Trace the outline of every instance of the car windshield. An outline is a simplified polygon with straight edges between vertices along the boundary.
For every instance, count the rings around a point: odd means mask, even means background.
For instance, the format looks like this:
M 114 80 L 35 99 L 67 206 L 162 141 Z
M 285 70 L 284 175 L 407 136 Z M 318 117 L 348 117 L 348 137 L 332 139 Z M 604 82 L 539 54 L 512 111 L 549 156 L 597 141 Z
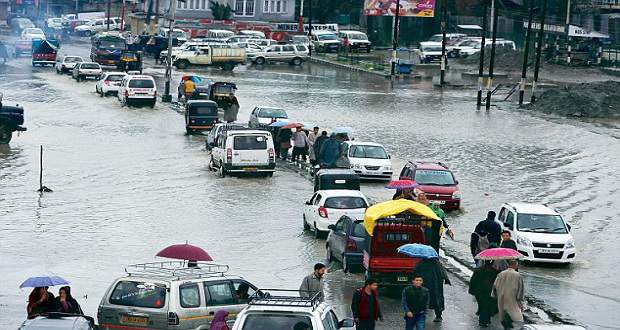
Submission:
M 211 106 L 207 105 L 195 105 L 197 106 L 192 106 L 191 111 L 191 115 L 196 115 L 213 116 L 217 116 L 218 114 L 218 109 L 216 105 Z
M 28 34 L 43 34 L 43 31 L 37 28 L 29 28 L 24 31 Z
M 154 88 L 154 84 L 153 80 L 147 79 L 133 79 L 129 81 L 128 87 L 133 88 Z
M 313 329 L 311 319 L 307 316 L 303 315 L 283 314 L 271 314 L 262 313 L 258 314 L 249 314 L 246 318 L 242 328 L 245 330 L 268 329 L 300 329 L 309 330 Z
M 287 115 L 286 113 L 283 109 L 271 108 L 262 108 L 259 113 L 257 117 L 268 118 L 281 118 L 285 119 L 289 117 Z
M 108 75 L 106 79 L 108 81 L 121 81 L 124 77 L 126 75 L 110 74 L 112 75 Z
M 567 234 L 568 232 L 564 222 L 560 215 L 550 215 L 528 214 L 519 214 L 517 217 L 517 228 L 519 231 L 528 232 L 549 233 L 554 234 Z
M 105 40 L 101 40 L 100 43 L 99 47 L 101 48 L 112 49 L 125 49 L 125 45 L 124 42 L 120 41 L 115 41 Z
M 365 34 L 359 33 L 351 33 L 350 35 L 350 39 L 355 40 L 368 40 L 367 36 Z
M 113 290 L 109 300 L 111 304 L 127 306 L 151 308 L 162 308 L 165 304 L 167 290 L 165 286 L 152 283 L 133 281 L 120 281 Z
M 423 52 L 441 52 L 442 50 L 441 46 L 423 46 L 422 49 Z
M 355 222 L 353 228 L 352 235 L 356 237 L 366 237 L 368 236 L 367 232 L 365 228 L 361 222 Z
M 353 209 L 366 208 L 367 206 L 366 202 L 363 198 L 359 197 L 330 197 L 325 200 L 324 206 L 325 208 L 340 209 Z
M 355 158 L 361 158 L 382 159 L 388 159 L 388 156 L 384 148 L 379 146 L 363 145 L 353 145 L 350 149 L 349 156 Z
M 263 150 L 267 149 L 267 138 L 262 135 L 249 135 L 245 136 L 234 136 L 234 150 Z
M 455 181 L 453 176 L 451 172 L 442 170 L 415 170 L 415 176 L 414 181 L 418 184 L 423 185 L 427 185 L 448 186 L 455 185 Z
M 64 60 L 65 63 L 72 63 L 81 62 L 82 60 L 82 58 L 80 57 L 66 57 Z
M 84 63 L 81 65 L 81 69 L 100 69 L 100 68 L 99 64 L 93 63 Z
M 321 34 L 323 35 L 318 35 L 317 39 L 323 41 L 332 40 L 337 40 L 337 39 L 336 35 L 332 34 Z

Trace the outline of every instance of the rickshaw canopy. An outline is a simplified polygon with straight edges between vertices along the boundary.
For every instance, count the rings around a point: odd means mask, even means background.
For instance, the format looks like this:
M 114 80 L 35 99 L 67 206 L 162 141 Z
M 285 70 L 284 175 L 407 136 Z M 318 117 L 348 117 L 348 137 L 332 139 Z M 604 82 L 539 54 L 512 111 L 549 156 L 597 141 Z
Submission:
M 367 209 L 364 216 L 364 226 L 369 235 L 372 236 L 376 222 L 380 219 L 396 216 L 405 212 L 409 212 L 432 221 L 439 221 L 442 227 L 440 232 L 443 232 L 443 222 L 434 212 L 431 208 L 421 203 L 404 199 L 400 199 L 398 200 L 392 200 L 376 204 Z
M 209 100 L 189 100 L 186 105 L 186 113 L 190 116 L 213 116 L 218 117 L 218 106 L 216 102 Z

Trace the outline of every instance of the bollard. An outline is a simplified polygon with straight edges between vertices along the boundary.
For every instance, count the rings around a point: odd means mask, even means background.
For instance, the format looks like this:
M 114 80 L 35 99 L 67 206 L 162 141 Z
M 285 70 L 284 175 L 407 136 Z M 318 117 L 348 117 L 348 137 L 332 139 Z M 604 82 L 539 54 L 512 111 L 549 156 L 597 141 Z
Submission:
M 53 191 L 49 188 L 43 185 L 43 147 L 41 144 L 40 149 L 40 170 L 39 179 L 40 187 L 37 191 L 41 193 L 46 192 L 51 192 Z

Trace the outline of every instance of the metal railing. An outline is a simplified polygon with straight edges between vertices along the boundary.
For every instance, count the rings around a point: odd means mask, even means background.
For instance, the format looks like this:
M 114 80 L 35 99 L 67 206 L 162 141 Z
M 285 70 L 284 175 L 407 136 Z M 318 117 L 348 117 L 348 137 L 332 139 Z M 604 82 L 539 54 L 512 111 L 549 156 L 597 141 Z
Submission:
M 229 266 L 211 263 L 184 261 L 168 261 L 164 262 L 140 263 L 126 266 L 125 271 L 129 276 L 146 277 L 150 277 L 181 280 L 182 279 L 194 279 L 207 277 L 222 276 L 229 270 Z
M 313 310 L 320 305 L 320 292 L 280 289 L 260 289 L 250 298 L 249 305 L 270 306 L 302 307 L 311 307 Z

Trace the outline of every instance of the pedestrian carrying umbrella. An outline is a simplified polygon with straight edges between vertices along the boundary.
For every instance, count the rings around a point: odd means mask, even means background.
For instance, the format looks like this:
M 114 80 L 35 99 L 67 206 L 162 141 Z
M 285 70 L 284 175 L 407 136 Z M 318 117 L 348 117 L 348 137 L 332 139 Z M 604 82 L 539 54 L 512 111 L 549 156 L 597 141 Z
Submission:
M 417 187 L 417 186 L 416 182 L 411 180 L 405 179 L 401 180 L 394 180 L 389 182 L 385 187 L 385 188 L 390 189 L 413 189 Z
M 400 246 L 397 250 L 397 252 L 411 257 L 426 259 L 434 259 L 432 258 L 438 259 L 439 257 L 437 252 L 430 246 L 422 244 L 414 243 L 407 244 Z
M 280 128 L 285 129 L 299 128 L 303 127 L 303 125 L 302 123 L 298 123 L 294 122 L 296 123 L 288 123 Z
M 58 276 L 52 275 L 43 275 L 41 276 L 31 277 L 26 280 L 19 286 L 20 288 L 33 287 L 46 287 L 69 284 L 70 282 Z
M 199 247 L 187 243 L 183 244 L 172 245 L 167 247 L 157 253 L 156 256 L 174 259 L 186 260 L 197 261 L 214 261 L 211 257 L 206 251 Z
M 474 259 L 485 260 L 505 260 L 518 259 L 522 257 L 519 252 L 512 249 L 502 248 L 491 248 L 483 251 L 476 255 Z
M 272 123 L 268 126 L 271 127 L 280 127 L 284 126 L 288 124 L 288 122 L 281 121 L 277 121 Z

